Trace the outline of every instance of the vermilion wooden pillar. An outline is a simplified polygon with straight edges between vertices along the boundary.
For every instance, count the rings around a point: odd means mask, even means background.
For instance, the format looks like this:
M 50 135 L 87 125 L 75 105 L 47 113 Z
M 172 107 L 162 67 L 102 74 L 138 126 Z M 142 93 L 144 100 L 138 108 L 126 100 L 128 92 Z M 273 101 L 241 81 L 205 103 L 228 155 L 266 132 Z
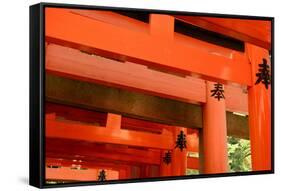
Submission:
M 124 168 L 119 170 L 119 175 L 118 179 L 130 179 L 131 177 L 131 166 L 125 165 L 127 166 L 122 167 Z
M 120 171 L 119 169 L 119 174 L 118 179 L 122 179 L 120 180 L 124 179 L 128 179 L 127 175 L 126 170 L 122 169 Z
M 156 14 L 150 14 L 150 35 L 153 36 L 154 40 L 156 41 L 157 47 L 158 50 L 156 51 L 159 55 L 159 62 L 168 63 L 172 61 L 170 61 L 171 57 L 171 50 L 170 52 L 171 46 L 172 41 L 173 43 L 174 33 L 174 17 L 168 15 Z M 151 54 L 155 54 L 154 52 Z
M 251 145 L 252 165 L 252 169 L 256 171 L 259 170 L 271 170 L 271 87 L 270 84 L 267 90 L 263 83 L 255 84 L 258 78 L 256 74 L 259 68 L 259 64 L 263 64 L 263 59 L 266 59 L 268 65 L 270 65 L 268 50 L 252 45 L 248 44 L 247 43 L 246 48 L 251 63 L 252 71 L 252 80 L 253 86 L 248 89 L 248 95 L 249 117 L 250 139 Z
M 168 151 L 163 151 L 161 152 L 160 165 L 160 176 L 172 176 L 172 165 L 171 163 L 167 164 L 163 161 L 164 156 L 165 158 L 165 153 Z
M 228 163 L 227 146 L 227 136 L 226 117 L 225 100 L 223 99 L 218 100 L 214 97 L 211 97 L 212 93 L 211 92 L 214 88 L 215 83 L 206 81 L 206 103 L 203 107 L 203 153 L 204 157 L 203 168 L 203 173 L 224 173 L 228 171 L 228 166 L 227 161 Z
M 110 113 L 108 113 L 107 116 L 106 127 L 109 128 L 116 129 L 120 129 L 121 127 L 121 117 L 122 119 L 121 115 L 114 114 Z
M 162 39 L 162 41 L 163 43 L 173 40 L 174 32 L 174 17 L 168 15 L 158 14 L 150 14 L 150 34 L 154 36 L 157 38 Z
M 175 176 L 181 176 L 186 175 L 187 163 L 187 149 L 183 149 L 182 151 L 178 148 L 174 148 L 172 152 L 172 175 Z M 177 138 L 181 131 L 183 131 L 186 136 L 187 134 L 187 129 L 185 128 L 179 127 L 175 127 L 174 132 L 174 142 L 176 143 Z
M 169 62 L 169 60 L 171 52 L 169 51 L 169 47 L 170 47 L 173 40 L 174 32 L 174 18 L 171 16 L 167 15 L 151 14 L 150 17 L 150 35 L 154 36 L 154 38 L 160 41 L 158 42 L 161 55 L 162 62 Z M 185 148 L 182 152 L 177 148 L 178 149 L 173 149 L 172 154 L 172 160 L 171 164 L 167 165 L 162 160 L 160 167 L 161 175 L 164 176 L 169 176 L 173 175 L 174 176 L 185 175 L 186 167 L 186 150 Z M 179 135 L 180 130 L 182 130 L 186 133 L 186 129 L 182 128 L 179 128 L 175 127 L 175 131 L 173 132 L 175 139 L 174 137 L 174 141 L 175 143 L 178 133 Z
M 141 166 L 140 169 L 140 178 L 146 178 L 150 177 L 150 166 L 146 164 L 145 164 Z

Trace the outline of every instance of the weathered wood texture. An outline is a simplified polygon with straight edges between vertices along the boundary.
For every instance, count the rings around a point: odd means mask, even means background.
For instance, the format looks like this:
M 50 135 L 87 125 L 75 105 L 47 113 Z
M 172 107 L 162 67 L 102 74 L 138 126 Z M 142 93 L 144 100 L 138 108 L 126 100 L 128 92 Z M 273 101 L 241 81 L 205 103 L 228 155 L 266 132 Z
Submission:
M 154 96 L 108 87 L 101 85 L 69 79 L 47 74 L 46 77 L 46 100 L 51 102 L 65 104 L 77 107 L 93 110 L 121 114 L 124 116 L 147 120 L 170 125 L 187 127 L 192 128 L 202 128 L 202 109 L 200 105 L 191 104 L 169 99 L 162 98 Z M 247 117 L 238 116 L 231 113 L 232 112 L 227 112 L 227 121 L 228 135 L 244 138 L 249 138 L 248 127 L 248 121 Z
M 58 77 L 51 75 L 46 75 L 46 97 L 48 101 L 52 101 L 95 110 L 115 113 L 125 115 L 123 116 L 135 117 L 157 122 L 161 122 L 167 124 L 181 126 L 195 127 L 199 128 L 202 127 L 202 114 L 200 106 L 162 98 L 128 91 L 85 82 Z

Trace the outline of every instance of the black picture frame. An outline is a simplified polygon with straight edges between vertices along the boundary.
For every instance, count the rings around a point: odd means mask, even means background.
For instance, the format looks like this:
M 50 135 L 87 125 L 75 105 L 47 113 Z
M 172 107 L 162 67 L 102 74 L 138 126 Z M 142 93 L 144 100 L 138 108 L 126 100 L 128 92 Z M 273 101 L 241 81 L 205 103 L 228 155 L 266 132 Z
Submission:
M 30 73 L 30 113 L 29 156 L 29 184 L 36 187 L 41 188 L 67 187 L 72 186 L 100 185 L 101 184 L 129 183 L 137 182 L 158 181 L 185 179 L 203 178 L 250 175 L 267 174 L 274 173 L 274 18 L 272 17 L 251 16 L 245 15 L 234 15 L 209 13 L 187 12 L 161 10 L 112 7 L 108 7 L 88 5 L 62 4 L 49 3 L 41 3 L 30 6 Z M 120 180 L 114 180 L 102 182 L 93 181 L 89 182 L 66 183 L 53 185 L 45 184 L 45 117 L 44 113 L 45 89 L 45 10 L 46 7 L 82 9 L 108 10 L 131 11 L 143 11 L 153 13 L 157 13 L 206 16 L 210 17 L 231 18 L 262 20 L 268 20 L 272 22 L 271 29 L 271 70 L 272 68 L 271 77 L 272 81 L 271 98 L 272 105 L 271 110 L 271 117 L 272 125 L 271 130 L 272 134 L 271 145 L 271 159 L 272 169 L 267 171 L 242 172 L 200 175 L 179 176 L 175 177 L 155 178 Z

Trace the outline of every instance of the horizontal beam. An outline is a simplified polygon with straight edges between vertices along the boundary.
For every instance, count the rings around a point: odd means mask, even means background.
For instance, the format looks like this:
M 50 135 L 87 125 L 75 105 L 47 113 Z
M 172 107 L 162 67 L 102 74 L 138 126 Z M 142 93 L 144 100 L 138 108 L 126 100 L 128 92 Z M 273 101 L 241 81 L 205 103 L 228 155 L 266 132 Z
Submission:
M 83 170 L 75 170 L 65 167 L 61 167 L 63 168 L 46 168 L 46 175 L 45 179 L 48 180 L 68 181 L 70 182 L 85 181 L 97 181 L 100 169 L 102 169 L 102 168 Z M 107 180 L 115 180 L 119 179 L 119 172 L 114 170 L 106 169 L 104 170 L 106 170 Z
M 179 76 L 176 74 L 172 74 L 154 70 L 142 65 L 129 62 L 121 62 L 114 60 L 94 55 L 85 54 L 78 50 L 65 47 L 53 44 L 48 44 L 46 50 L 46 71 L 61 76 L 85 81 L 98 83 L 120 88 L 158 96 L 166 98 L 175 99 L 181 101 L 195 103 L 206 103 L 206 88 L 205 81 L 198 78 L 187 76 Z M 226 107 L 228 111 L 242 112 L 246 113 L 248 109 L 247 106 L 247 94 L 243 92 L 240 86 L 225 85 Z
M 142 119 L 153 122 L 162 123 L 175 126 L 182 126 L 194 128 L 202 128 L 202 113 L 200 105 L 189 104 L 174 100 L 161 98 L 156 96 L 147 95 L 105 86 L 99 85 L 92 83 L 69 79 L 47 74 L 46 77 L 46 96 L 47 100 L 52 102 L 70 105 L 77 107 L 106 112 L 121 114 L 122 116 Z
M 249 62 L 245 54 L 239 53 L 233 50 L 231 57 L 227 57 L 215 54 L 191 47 L 174 40 L 168 43 L 163 39 L 137 31 L 133 31 L 129 29 L 117 26 L 80 16 L 72 13 L 68 10 L 52 8 L 46 8 L 46 38 L 47 42 L 55 43 L 75 48 L 89 52 L 123 57 L 128 61 L 135 62 L 158 68 L 167 69 L 180 72 L 184 74 L 195 73 L 199 74 L 208 79 L 212 78 L 216 81 L 221 81 L 225 82 L 230 81 L 246 85 L 251 86 L 251 79 Z
M 73 121 L 77 123 L 81 122 L 84 123 L 93 124 L 97 124 L 100 126 L 106 126 L 103 121 L 104 125 L 99 125 L 99 122 L 100 118 L 104 118 L 104 122 L 106 120 L 107 113 L 99 112 L 91 110 L 83 109 L 75 107 L 47 102 L 45 103 L 46 119 L 51 119 L 62 118 L 65 120 L 69 121 Z M 122 116 L 121 124 L 121 128 L 124 129 L 134 130 L 141 131 L 149 132 L 159 134 L 163 133 L 163 130 L 173 131 L 172 130 L 174 127 L 170 125 L 143 120 L 135 118 L 126 117 Z M 195 139 L 198 135 L 198 130 L 195 128 L 187 128 L 187 134 L 191 136 Z
M 140 163 L 142 164 L 146 163 L 147 164 L 160 164 L 160 151 L 148 149 L 144 149 L 128 148 L 128 146 L 116 145 L 102 144 L 104 145 L 89 143 L 82 143 L 78 141 L 69 140 L 63 139 L 54 139 L 46 138 L 46 156 L 48 157 L 65 158 L 65 156 L 71 159 L 76 159 L 75 155 L 76 156 L 84 156 L 81 159 L 88 161 L 98 161 L 96 160 L 105 161 L 110 161 L 113 163 L 120 163 L 136 164 Z
M 126 165 L 130 165 L 149 164 L 158 165 L 160 159 L 158 157 L 157 161 L 154 159 L 148 159 L 144 161 L 140 160 L 144 158 L 135 156 L 134 155 L 130 156 L 123 154 L 116 154 L 101 152 L 100 153 L 93 151 L 93 152 L 90 157 L 88 150 L 87 152 L 85 153 L 89 155 L 81 155 L 79 154 L 84 153 L 84 151 L 80 152 L 75 155 L 75 153 L 71 152 L 66 152 L 62 151 L 62 153 L 58 153 L 59 149 L 54 151 L 47 151 L 46 153 L 46 157 L 51 158 L 66 159 L 71 161 L 76 159 L 75 158 L 76 155 L 83 156 L 82 162 L 81 163 L 77 162 L 73 162 L 71 163 L 80 165 L 79 164 L 86 168 L 91 168 L 95 165 L 90 165 L 84 162 L 88 160 L 88 163 L 92 163 L 94 164 L 98 162 L 102 162 L 110 164 Z M 77 161 L 79 161 L 80 160 L 75 160 Z
M 172 126 L 167 125 L 163 124 L 156 123 L 148 121 L 136 119 L 137 118 L 122 117 L 122 124 L 121 124 L 123 129 L 134 130 L 140 131 L 144 131 L 158 134 L 163 133 L 163 129 L 170 130 Z
M 47 103 L 47 112 L 59 111 L 58 107 L 65 107 L 69 111 L 69 115 L 75 116 L 76 110 L 80 108 L 87 111 L 93 110 L 105 112 L 110 112 L 120 114 L 123 116 L 128 117 L 146 120 L 148 121 L 166 124 L 174 126 L 181 126 L 191 128 L 202 128 L 202 111 L 201 106 L 181 102 L 174 100 L 166 99 L 154 96 L 151 96 L 108 87 L 86 82 L 59 77 L 47 74 L 46 77 L 46 100 L 50 102 L 57 103 L 51 106 L 49 111 Z M 226 112 L 227 116 L 227 121 L 228 135 L 244 138 L 248 138 L 249 135 L 248 130 L 248 118 L 246 117 L 235 115 L 231 112 Z M 93 115 L 89 112 L 85 112 L 84 117 L 88 116 L 85 122 L 93 120 Z M 79 121 L 77 117 L 74 118 Z M 60 105 L 57 107 L 54 105 Z M 70 108 L 76 108 L 73 110 Z M 60 111 L 61 114 L 64 111 Z
M 149 30 L 149 26 L 148 24 L 132 18 L 122 15 L 112 11 L 98 10 L 90 10 L 75 9 L 71 10 L 72 13 L 88 18 L 103 22 L 121 27 L 128 28 L 128 29 L 140 32 L 148 32 Z
M 130 165 L 126 165 L 115 162 L 110 163 L 101 161 L 97 161 L 77 160 L 75 163 L 72 159 L 64 158 L 57 158 L 47 157 L 46 160 L 46 176 L 50 180 L 86 180 L 82 178 L 85 176 L 78 176 L 82 174 L 89 175 L 91 175 L 90 179 L 95 180 L 96 180 L 98 176 L 98 172 L 102 169 L 104 169 L 107 173 L 107 179 L 122 179 L 127 179 L 131 177 L 131 170 L 132 166 Z M 116 176 L 114 177 L 110 176 L 111 172 L 115 172 L 115 175 L 117 171 L 119 174 L 118 178 Z M 77 167 L 84 168 L 84 170 L 80 170 L 72 169 L 73 165 Z M 61 173 L 66 169 L 69 174 L 62 176 L 65 173 Z M 61 168 L 50 168 L 47 166 L 57 166 Z M 98 171 L 96 174 L 95 170 Z
M 122 169 L 125 169 L 130 166 L 118 163 L 111 163 L 99 161 L 98 160 L 96 161 L 92 160 L 92 161 L 82 159 L 80 160 L 76 160 L 76 161 L 70 158 L 56 157 L 55 155 L 51 155 L 46 157 L 46 169 L 54 167 L 67 167 L 65 168 L 78 167 L 83 168 L 88 170 L 95 169 L 105 169 L 118 171 Z
M 233 136 L 237 138 L 249 139 L 249 133 L 248 116 L 241 116 L 234 114 L 230 112 L 228 112 L 226 113 L 227 125 L 227 135 L 229 136 Z
M 46 119 L 46 138 L 54 138 L 69 139 L 73 140 L 90 142 L 107 143 L 125 145 L 140 147 L 152 148 L 165 149 L 169 149 L 173 148 L 174 144 L 173 140 L 171 136 L 153 134 L 120 129 L 111 129 L 103 127 L 98 127 L 91 125 L 85 125 L 54 120 Z
M 192 77 L 178 76 L 147 68 L 146 66 L 128 62 L 121 62 L 94 55 L 85 54 L 78 50 L 52 44 L 47 45 L 46 57 L 47 59 L 46 66 L 46 70 L 51 73 L 54 73 L 61 76 L 66 76 L 85 81 L 90 81 L 103 84 L 141 92 L 168 98 L 176 99 L 182 101 L 205 102 L 205 84 L 204 80 L 193 78 Z
M 129 29 L 135 31 L 137 31 L 158 36 L 158 38 L 161 34 L 161 38 L 165 37 L 172 38 L 176 41 L 192 47 L 210 52 L 218 53 L 223 56 L 230 57 L 233 51 L 227 48 L 223 48 L 214 44 L 209 43 L 184 35 L 173 32 L 174 26 L 167 30 L 163 30 L 167 25 L 168 29 L 174 21 L 173 16 L 165 15 L 166 19 L 163 19 L 162 15 L 150 15 L 150 24 L 120 14 L 113 11 L 95 10 L 71 10 L 71 12 L 79 15 L 99 21 L 110 24 Z M 167 22 L 168 19 L 171 23 Z M 153 25 L 153 28 L 149 27 Z
M 54 114 L 54 119 L 56 115 L 62 117 L 67 120 L 72 120 L 72 121 L 88 123 L 93 124 L 97 126 L 106 126 L 107 117 L 107 113 L 84 109 L 58 104 L 47 102 L 45 105 L 45 110 L 48 115 L 46 116 L 51 117 L 50 113 L 51 114 Z M 144 131 L 161 134 L 163 129 L 164 128 L 168 128 L 172 126 L 156 123 L 149 121 L 126 117 L 122 116 L 121 127 L 121 128 L 126 129 L 133 130 Z
M 175 18 L 202 28 L 219 33 L 238 39 L 242 41 L 250 43 L 264 48 L 270 50 L 271 48 L 271 21 L 259 20 L 254 20 L 226 18 L 203 17 L 193 16 L 187 16 L 179 15 L 174 17 Z

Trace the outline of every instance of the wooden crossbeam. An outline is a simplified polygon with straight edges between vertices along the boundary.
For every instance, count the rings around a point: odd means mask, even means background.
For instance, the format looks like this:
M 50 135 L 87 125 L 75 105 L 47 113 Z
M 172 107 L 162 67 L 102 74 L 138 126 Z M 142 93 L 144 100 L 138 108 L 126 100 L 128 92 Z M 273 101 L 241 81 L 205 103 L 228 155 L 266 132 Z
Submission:
M 79 121 L 77 114 L 81 117 L 80 121 L 93 122 L 94 116 L 90 111 L 92 110 L 117 113 L 123 116 L 145 120 L 153 122 L 162 123 L 174 126 L 181 126 L 191 128 L 202 128 L 202 111 L 201 106 L 158 97 L 131 92 L 124 90 L 102 86 L 92 83 L 80 82 L 80 81 L 63 78 L 52 75 L 46 75 L 46 99 L 47 97 L 46 111 L 53 112 L 64 113 L 64 115 L 72 116 Z M 227 118 L 227 123 L 228 135 L 248 139 L 249 137 L 248 118 L 246 117 L 236 115 L 230 112 L 226 112 Z M 155 133 L 160 132 L 158 128 Z
M 46 97 L 48 101 L 89 109 L 120 114 L 123 116 L 143 119 L 149 121 L 179 126 L 184 126 L 194 128 L 202 128 L 202 114 L 201 107 L 197 105 L 180 102 L 175 100 L 160 98 L 160 97 L 142 94 L 99 85 L 92 83 L 88 83 L 59 77 L 52 75 L 46 75 Z
M 150 132 L 154 133 L 159 134 L 163 133 L 163 130 L 169 130 L 173 127 L 172 126 L 159 123 L 156 123 L 149 121 L 137 119 L 136 118 L 122 117 L 122 122 L 121 124 L 123 129 L 134 130 L 141 131 Z
M 71 168 L 74 163 L 72 160 L 61 159 L 53 158 L 46 158 L 46 176 L 46 180 L 54 180 L 75 181 L 96 181 L 98 177 L 99 171 L 102 169 L 106 170 L 107 178 L 109 180 L 114 180 L 119 179 L 119 174 L 121 170 L 125 170 L 129 168 L 129 166 L 123 165 L 115 165 L 103 163 L 90 163 L 86 161 L 82 162 L 81 168 L 86 168 L 85 170 L 81 170 L 71 169 Z M 55 166 L 53 165 L 61 167 L 59 168 L 48 168 L 47 166 Z
M 75 9 L 71 10 L 72 13 L 88 18 L 114 25 L 127 28 L 131 30 L 142 32 L 148 32 L 149 26 L 148 24 L 129 17 L 110 11 L 100 10 L 86 10 L 78 9 Z
M 206 103 L 206 89 L 205 81 L 201 79 L 189 76 L 179 76 L 150 69 L 145 66 L 129 62 L 122 62 L 94 55 L 85 54 L 78 50 L 53 44 L 49 44 L 46 49 L 46 69 L 48 73 L 52 73 L 64 77 L 103 84 L 124 89 L 141 92 L 166 98 L 170 98 L 185 102 L 198 103 Z M 248 111 L 247 102 L 247 95 L 243 90 L 241 86 L 225 85 L 226 109 L 229 111 L 242 112 L 246 113 Z
M 110 113 L 108 113 L 107 116 L 106 128 L 119 129 L 121 129 L 121 119 L 122 119 L 121 115 Z
M 271 46 L 271 21 L 267 20 L 255 20 L 231 18 L 222 18 L 208 17 L 188 16 L 178 15 L 174 17 L 183 21 L 206 29 L 212 31 L 226 35 L 240 40 L 246 42 L 262 47 L 266 49 L 270 50 Z
M 47 117 L 51 119 L 55 119 L 56 115 L 60 117 L 65 119 L 65 120 L 95 124 L 99 126 L 106 126 L 107 117 L 107 113 L 99 112 L 91 110 L 83 109 L 77 107 L 73 107 L 65 105 L 51 103 L 46 101 L 45 106 L 46 116 Z M 172 126 L 153 122 L 145 120 L 141 120 L 136 118 L 133 118 L 122 116 L 121 127 L 123 129 L 150 132 L 158 134 L 162 133 L 163 128 L 168 128 Z
M 168 98 L 172 98 L 184 101 L 190 101 L 204 103 L 206 95 L 205 90 L 205 84 L 204 80 L 190 77 L 182 77 L 150 69 L 145 66 L 129 62 L 121 62 L 94 55 L 89 55 L 81 52 L 81 51 L 53 44 L 49 44 L 47 47 L 46 56 L 46 69 L 48 73 L 52 73 L 61 76 L 70 77 L 74 79 L 99 83 L 141 92 Z
M 136 62 L 153 67 L 161 68 L 188 74 L 192 72 L 200 74 L 203 78 L 216 80 L 224 82 L 229 81 L 251 86 L 250 65 L 246 55 L 233 51 L 230 57 L 221 56 L 220 54 L 213 54 L 204 50 L 199 49 L 184 45 L 174 39 L 171 43 L 167 43 L 165 39 L 157 38 L 155 36 L 102 22 L 84 17 L 74 14 L 67 10 L 52 8 L 46 8 L 46 38 L 47 42 L 55 43 L 83 50 L 89 52 L 107 55 L 125 57 L 127 61 Z M 162 30 L 163 33 L 167 30 Z M 171 29 L 173 23 L 171 22 Z
M 139 164 L 144 164 L 142 163 L 151 164 L 160 164 L 160 151 L 158 150 L 130 148 L 127 146 L 117 145 L 103 144 L 101 145 L 88 142 L 82 142 L 70 140 L 62 139 L 58 139 L 46 138 L 46 156 L 49 157 L 76 159 L 81 159 L 91 161 L 95 161 L 99 160 L 104 161 L 110 161 L 114 163 Z M 81 156 L 83 158 L 78 158 Z
M 113 129 L 101 127 L 90 125 L 85 125 L 54 120 L 50 120 L 46 119 L 46 137 L 51 138 L 60 138 L 67 139 L 84 141 L 93 142 L 108 143 L 126 145 L 142 147 L 150 148 L 169 149 L 173 148 L 173 140 L 171 136 L 153 134 L 120 129 Z
M 133 154 L 129 155 L 111 152 L 103 152 L 91 151 L 84 149 L 75 153 L 72 150 L 68 151 L 61 150 L 57 149 L 49 149 L 46 153 L 46 157 L 58 158 L 71 159 L 75 158 L 76 155 L 80 155 L 84 157 L 83 160 L 91 161 L 94 162 L 98 161 L 102 161 L 110 163 L 114 163 L 131 165 L 146 164 L 151 164 L 158 165 L 160 162 L 160 157 L 156 155 L 154 155 L 150 153 L 151 156 L 147 158 L 144 157 L 150 155 L 138 156 Z
M 87 170 L 86 171 L 82 170 L 78 171 L 79 170 L 74 170 L 67 168 L 63 167 L 59 169 L 55 169 L 47 168 L 46 171 L 46 180 L 53 181 L 75 182 L 84 181 L 97 181 L 97 178 L 99 174 L 99 170 L 95 169 Z M 118 178 L 118 171 L 107 170 L 108 177 L 106 178 L 109 180 L 117 180 Z
M 80 160 L 75 160 L 68 158 L 56 157 L 55 155 L 51 155 L 47 157 L 46 158 L 46 168 L 58 167 L 65 167 L 69 168 L 76 167 L 81 168 L 83 172 L 83 168 L 86 169 L 96 169 L 101 168 L 113 170 L 119 170 L 129 165 L 120 164 L 116 164 L 98 161 Z M 79 162 L 80 161 L 82 162 Z

